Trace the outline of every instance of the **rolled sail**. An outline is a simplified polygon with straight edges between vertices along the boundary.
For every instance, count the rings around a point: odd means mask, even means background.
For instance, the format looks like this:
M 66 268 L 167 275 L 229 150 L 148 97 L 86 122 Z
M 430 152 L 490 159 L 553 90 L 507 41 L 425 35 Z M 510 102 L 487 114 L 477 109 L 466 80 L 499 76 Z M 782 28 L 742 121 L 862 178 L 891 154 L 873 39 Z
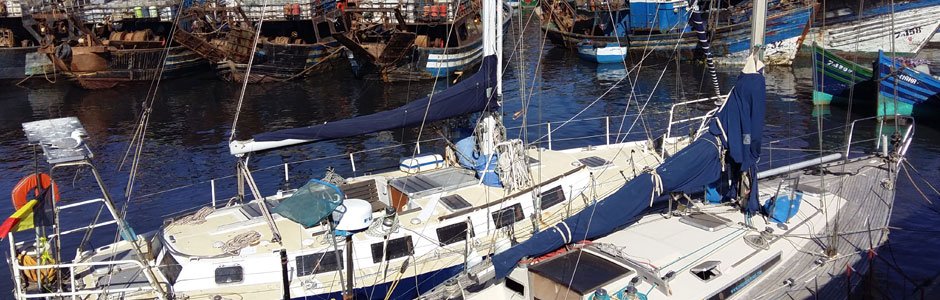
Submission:
M 417 126 L 423 123 L 436 121 L 467 114 L 498 108 L 498 103 L 494 96 L 498 69 L 495 55 L 485 56 L 478 72 L 466 79 L 440 92 L 408 103 L 395 109 L 357 117 L 305 127 L 286 129 L 258 134 L 248 141 L 235 141 L 230 146 L 231 154 L 238 154 L 271 149 L 305 143 L 349 137 L 375 132 L 400 128 Z

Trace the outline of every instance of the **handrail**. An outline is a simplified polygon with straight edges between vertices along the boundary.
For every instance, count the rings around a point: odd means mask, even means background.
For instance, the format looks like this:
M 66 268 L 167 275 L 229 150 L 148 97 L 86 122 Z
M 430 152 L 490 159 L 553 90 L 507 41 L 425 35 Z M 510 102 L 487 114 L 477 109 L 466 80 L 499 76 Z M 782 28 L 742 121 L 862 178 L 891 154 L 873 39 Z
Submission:
M 895 152 L 901 156 L 905 155 L 912 140 L 915 126 L 915 121 L 913 117 L 898 115 L 894 117 L 908 120 L 910 123 L 905 131 L 900 143 L 900 147 L 894 150 Z M 878 136 L 882 136 L 880 130 L 882 128 L 884 121 L 883 117 L 870 117 L 853 120 L 850 125 L 846 144 L 845 155 L 846 159 L 849 156 L 851 149 L 855 126 L 859 121 L 880 120 Z M 876 145 L 882 140 L 878 137 Z M 887 148 L 887 145 L 883 146 Z
M 17 252 L 15 247 L 23 242 L 18 243 L 14 241 L 13 233 L 11 231 L 8 235 L 10 250 L 10 257 L 9 261 L 12 268 L 15 285 L 15 294 L 17 298 L 26 299 L 56 297 L 72 297 L 73 300 L 77 296 L 97 295 L 130 292 L 153 291 L 158 291 L 152 285 L 148 285 L 130 288 L 84 289 L 65 292 L 33 293 L 29 293 L 19 284 L 22 280 L 20 270 L 33 270 L 56 269 L 68 268 L 69 280 L 72 287 L 77 287 L 76 275 L 75 268 L 80 267 L 111 266 L 115 266 L 132 264 L 143 270 L 150 267 L 137 260 L 123 260 L 92 262 L 68 263 L 63 263 L 29 266 L 22 266 L 16 258 Z M 158 295 L 161 300 L 162 296 Z

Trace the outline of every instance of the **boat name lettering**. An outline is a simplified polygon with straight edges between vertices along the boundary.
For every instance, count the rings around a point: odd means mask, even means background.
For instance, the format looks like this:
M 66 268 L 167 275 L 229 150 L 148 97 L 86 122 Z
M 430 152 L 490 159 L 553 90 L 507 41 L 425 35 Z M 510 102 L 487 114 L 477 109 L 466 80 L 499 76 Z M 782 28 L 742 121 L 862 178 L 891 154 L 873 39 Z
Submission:
M 922 32 L 922 26 L 918 26 L 916 27 L 910 28 L 895 32 L 895 38 L 905 37 L 920 33 Z
M 834 68 L 838 69 L 842 71 L 850 74 L 854 73 L 853 70 L 843 65 L 838 63 L 831 60 L 827 60 L 827 65 Z
M 733 295 L 746 287 L 781 261 L 781 254 L 779 252 L 772 257 L 768 259 L 749 273 L 728 286 L 719 292 L 715 293 L 706 299 L 711 300 L 718 300 L 730 298 Z
M 902 74 L 898 76 L 900 77 L 899 78 L 904 81 L 916 85 L 918 82 L 918 80 L 914 78 L 907 75 Z

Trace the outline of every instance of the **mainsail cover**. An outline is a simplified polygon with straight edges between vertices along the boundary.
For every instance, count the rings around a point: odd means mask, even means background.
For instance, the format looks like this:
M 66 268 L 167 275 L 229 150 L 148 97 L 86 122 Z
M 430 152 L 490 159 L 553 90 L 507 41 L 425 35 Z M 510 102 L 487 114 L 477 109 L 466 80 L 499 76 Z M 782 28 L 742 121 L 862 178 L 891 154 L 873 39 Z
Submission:
M 492 260 L 498 278 L 504 278 L 523 257 L 534 257 L 552 251 L 566 244 L 586 239 L 592 239 L 609 234 L 632 223 L 641 212 L 657 202 L 666 200 L 670 192 L 692 192 L 702 190 L 705 185 L 718 181 L 723 171 L 735 165 L 741 170 L 747 170 L 756 163 L 755 151 L 759 157 L 764 112 L 765 82 L 760 70 L 740 75 L 727 102 L 710 122 L 709 129 L 688 146 L 663 162 L 655 171 L 639 175 L 609 197 L 592 205 L 554 226 L 533 235 L 530 239 L 494 256 Z M 721 160 L 722 150 L 727 148 L 729 159 Z M 754 201 L 758 192 L 753 191 Z M 756 201 L 752 210 L 757 208 Z
M 291 140 L 302 140 L 308 142 L 320 141 L 355 136 L 375 132 L 400 128 L 417 126 L 425 122 L 432 122 L 466 114 L 497 108 L 497 101 L 491 95 L 495 94 L 497 64 L 495 55 L 484 57 L 480 71 L 470 77 L 443 91 L 408 103 L 398 108 L 373 114 L 305 127 L 287 129 L 258 134 L 252 138 L 257 142 Z

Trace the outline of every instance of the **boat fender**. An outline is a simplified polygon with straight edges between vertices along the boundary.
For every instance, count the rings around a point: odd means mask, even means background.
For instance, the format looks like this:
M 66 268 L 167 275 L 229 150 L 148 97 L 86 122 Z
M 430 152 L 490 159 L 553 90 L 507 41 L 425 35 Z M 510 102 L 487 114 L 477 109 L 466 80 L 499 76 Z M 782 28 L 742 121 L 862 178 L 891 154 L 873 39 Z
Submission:
M 400 171 L 411 174 L 433 170 L 443 168 L 444 166 L 444 161 L 442 156 L 438 154 L 433 154 L 429 155 L 425 155 L 412 158 L 402 158 L 400 161 Z
M 71 48 L 67 43 L 63 43 L 58 45 L 55 49 L 55 56 L 61 60 L 66 60 L 70 59 L 72 54 Z

